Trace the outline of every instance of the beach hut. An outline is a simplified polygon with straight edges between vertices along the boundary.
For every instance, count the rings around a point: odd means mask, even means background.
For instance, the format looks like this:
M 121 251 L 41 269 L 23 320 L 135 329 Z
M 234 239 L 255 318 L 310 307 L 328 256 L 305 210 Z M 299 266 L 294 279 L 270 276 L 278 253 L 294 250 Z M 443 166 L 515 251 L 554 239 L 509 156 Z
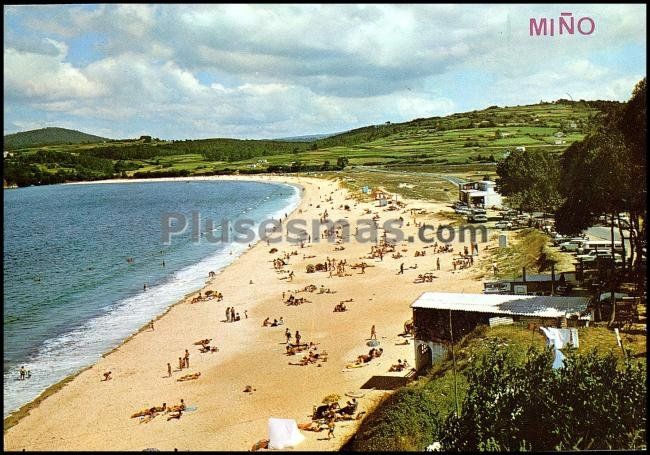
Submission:
M 268 448 L 281 450 L 287 447 L 294 447 L 303 441 L 305 438 L 300 432 L 294 419 L 290 419 L 268 418 L 269 441 Z
M 457 341 L 480 325 L 492 325 L 505 320 L 496 318 L 512 318 L 512 323 L 524 325 L 531 323 L 542 326 L 559 328 L 567 324 L 571 327 L 583 326 L 593 319 L 587 310 L 588 300 L 583 297 L 536 296 L 511 294 L 474 294 L 435 292 L 425 292 L 412 304 L 414 328 L 415 367 L 419 370 L 433 364 L 445 357 L 453 333 L 453 339 Z

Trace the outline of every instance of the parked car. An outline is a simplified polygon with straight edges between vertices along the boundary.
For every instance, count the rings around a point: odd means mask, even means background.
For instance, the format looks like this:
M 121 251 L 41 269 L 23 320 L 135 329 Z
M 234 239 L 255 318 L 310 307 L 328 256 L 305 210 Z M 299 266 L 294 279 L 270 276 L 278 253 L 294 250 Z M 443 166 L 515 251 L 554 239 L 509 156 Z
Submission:
M 483 294 L 504 294 L 510 292 L 510 287 L 509 283 L 503 282 L 485 282 L 484 287 Z
M 508 221 L 500 221 L 495 224 L 495 228 L 497 229 L 508 230 L 512 229 L 513 225 L 513 223 Z
M 606 250 L 592 250 L 585 254 L 579 254 L 575 257 L 584 261 L 594 260 L 598 257 L 611 257 L 612 255 L 611 250 Z M 622 260 L 622 256 L 618 253 L 614 253 L 615 260 Z
M 575 252 L 583 245 L 584 241 L 585 240 L 578 240 L 572 239 L 572 240 L 562 243 L 559 246 L 560 250 L 563 251 Z
M 486 215 L 478 213 L 468 214 L 468 221 L 471 222 L 487 222 L 488 220 Z

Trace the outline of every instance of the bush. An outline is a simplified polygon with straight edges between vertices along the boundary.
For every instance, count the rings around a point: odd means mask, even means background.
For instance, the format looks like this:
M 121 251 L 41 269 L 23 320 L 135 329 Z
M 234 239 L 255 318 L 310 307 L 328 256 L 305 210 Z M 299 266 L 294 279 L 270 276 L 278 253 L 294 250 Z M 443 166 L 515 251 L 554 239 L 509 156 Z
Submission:
M 506 451 L 525 450 L 539 451 L 566 450 L 636 449 L 645 444 L 646 404 L 646 367 L 638 362 L 627 360 L 623 369 L 617 369 L 617 359 L 612 353 L 601 357 L 594 351 L 587 354 L 568 353 L 563 368 L 552 370 L 553 353 L 549 348 L 542 352 L 531 350 L 523 364 L 515 361 L 512 355 L 492 344 L 481 358 L 472 364 L 467 374 L 469 386 L 460 417 L 449 414 L 441 430 L 441 442 L 445 450 L 471 451 L 496 450 Z
M 379 409 L 368 417 L 364 423 L 363 428 L 346 445 L 342 450 L 361 451 L 423 451 L 422 441 L 432 441 L 431 435 L 435 434 L 441 420 L 437 410 L 435 402 L 427 392 L 420 388 L 405 387 L 399 390 L 387 399 Z

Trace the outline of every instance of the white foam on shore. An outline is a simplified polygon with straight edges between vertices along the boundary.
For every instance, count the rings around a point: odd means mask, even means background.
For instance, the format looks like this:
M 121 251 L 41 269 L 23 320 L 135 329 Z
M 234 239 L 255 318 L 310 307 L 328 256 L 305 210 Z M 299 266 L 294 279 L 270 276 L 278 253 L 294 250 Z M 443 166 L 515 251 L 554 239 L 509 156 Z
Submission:
M 249 248 L 246 244 L 232 243 L 201 261 L 173 273 L 170 279 L 150 288 L 146 291 L 118 302 L 105 313 L 86 322 L 76 329 L 46 341 L 32 358 L 25 362 L 25 368 L 31 371 L 32 377 L 20 382 L 18 367 L 4 373 L 4 417 L 19 409 L 23 405 L 35 399 L 47 388 L 99 360 L 102 354 L 111 350 L 120 344 L 149 321 L 161 314 L 189 293 L 197 291 L 205 285 L 209 271 L 220 271 L 233 262 Z M 290 186 L 294 191 L 286 205 L 267 216 L 276 219 L 294 211 L 300 201 L 300 190 L 294 185 L 273 182 L 273 184 Z M 256 237 L 251 246 L 259 240 L 257 223 L 254 227 Z

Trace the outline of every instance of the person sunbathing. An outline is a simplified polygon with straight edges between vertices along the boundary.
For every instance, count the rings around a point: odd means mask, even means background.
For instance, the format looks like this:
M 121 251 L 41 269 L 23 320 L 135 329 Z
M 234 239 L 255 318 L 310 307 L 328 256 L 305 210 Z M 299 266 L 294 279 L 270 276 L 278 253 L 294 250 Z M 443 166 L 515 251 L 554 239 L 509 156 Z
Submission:
M 175 412 L 182 411 L 186 409 L 186 406 L 183 399 L 180 400 L 180 405 L 175 405 L 171 407 L 168 407 L 167 410 L 169 412 Z
M 359 355 L 355 363 L 358 365 L 361 364 L 367 363 L 371 361 L 373 357 L 372 357 L 368 355 Z
M 375 350 L 374 355 L 375 358 L 380 358 L 383 353 L 383 348 L 378 348 L 380 349 Z
M 131 414 L 131 418 L 142 417 L 148 416 L 153 414 L 157 411 L 154 410 L 157 408 L 153 407 L 152 408 L 148 408 L 137 412 L 132 415 Z
M 305 423 L 300 423 L 297 425 L 300 430 L 319 432 L 323 430 L 323 429 L 320 424 L 313 421 Z
M 167 408 L 166 403 L 163 403 L 161 407 L 154 407 L 152 408 L 154 412 L 165 412 Z
M 207 345 L 212 340 L 210 339 L 204 339 L 193 343 L 195 345 Z
M 186 381 L 190 380 L 194 380 L 199 378 L 201 374 L 202 373 L 198 372 L 197 373 L 185 375 L 180 378 L 177 379 L 178 382 Z
M 253 445 L 251 449 L 252 452 L 259 451 L 257 450 L 264 449 L 268 449 L 269 444 L 270 440 L 266 439 L 262 439 L 254 444 Z
M 179 409 L 178 411 L 175 411 L 169 414 L 168 418 L 167 416 L 167 421 L 171 420 L 172 419 L 180 419 L 180 418 L 182 415 L 182 410 Z
M 405 367 L 401 359 L 398 359 L 398 363 L 396 364 L 391 365 L 390 369 L 389 367 L 389 372 L 398 372 L 402 371 Z

